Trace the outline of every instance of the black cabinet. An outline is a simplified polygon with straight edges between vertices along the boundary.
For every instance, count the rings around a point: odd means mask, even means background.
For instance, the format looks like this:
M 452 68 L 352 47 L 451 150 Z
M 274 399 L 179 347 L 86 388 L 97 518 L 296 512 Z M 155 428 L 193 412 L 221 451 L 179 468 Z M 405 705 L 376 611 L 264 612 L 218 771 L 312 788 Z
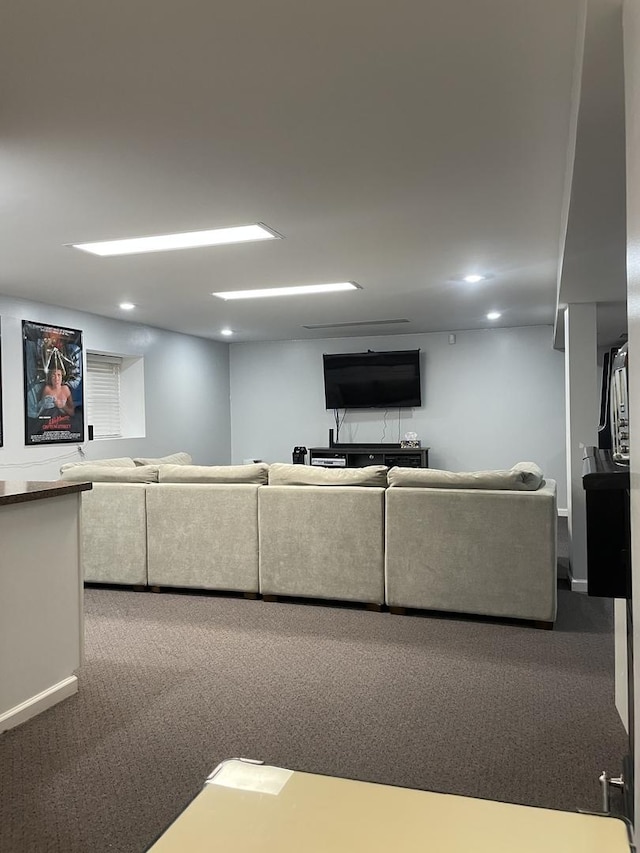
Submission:
M 628 464 L 615 462 L 611 451 L 591 447 L 586 449 L 583 464 L 583 484 L 586 494 L 587 552 L 588 591 L 589 595 L 620 598 L 631 598 L 630 533 L 630 477 Z
M 398 445 L 377 445 L 373 444 L 355 445 L 336 445 L 330 447 L 310 448 L 310 464 L 320 466 L 326 461 L 326 467 L 364 467 L 370 465 L 378 465 L 421 468 L 428 468 L 429 447 L 412 448 L 403 448 Z

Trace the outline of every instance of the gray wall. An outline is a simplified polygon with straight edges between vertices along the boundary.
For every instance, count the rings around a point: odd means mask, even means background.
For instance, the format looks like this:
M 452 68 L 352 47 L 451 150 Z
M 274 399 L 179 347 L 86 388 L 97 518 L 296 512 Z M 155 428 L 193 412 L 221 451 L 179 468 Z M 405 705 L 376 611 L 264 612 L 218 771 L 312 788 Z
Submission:
M 0 313 L 2 333 L 2 355 L 4 447 L 0 448 L 0 479 L 53 479 L 57 477 L 61 462 L 80 458 L 77 445 L 69 444 L 29 447 L 24 446 L 24 425 L 21 326 L 22 319 L 83 330 L 85 349 L 121 355 L 143 356 L 144 361 L 146 438 L 96 440 L 82 445 L 88 459 L 116 456 L 157 456 L 180 450 L 189 451 L 199 464 L 228 463 L 230 458 L 229 373 L 229 350 L 226 344 L 76 311 L 0 296 Z
M 558 481 L 559 507 L 566 508 L 565 420 L 564 407 L 564 356 L 552 348 L 552 328 L 548 326 L 456 332 L 456 345 L 449 345 L 447 333 L 376 337 L 336 338 L 327 340 L 230 344 L 232 462 L 256 457 L 267 461 L 290 461 L 293 445 L 326 446 L 334 415 L 324 407 L 322 353 L 421 348 L 422 353 L 423 407 L 402 411 L 398 422 L 398 409 L 388 411 L 385 428 L 383 411 L 349 411 L 340 432 L 341 442 L 393 442 L 410 430 L 417 433 L 424 446 L 431 446 L 430 466 L 454 470 L 472 470 L 509 467 L 517 461 L 536 461 L 548 476 Z

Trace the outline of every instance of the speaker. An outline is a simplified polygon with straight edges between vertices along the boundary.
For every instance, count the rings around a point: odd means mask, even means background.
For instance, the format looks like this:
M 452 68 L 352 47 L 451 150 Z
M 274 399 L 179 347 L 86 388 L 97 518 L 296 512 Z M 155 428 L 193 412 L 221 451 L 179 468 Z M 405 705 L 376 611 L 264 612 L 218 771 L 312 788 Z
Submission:
M 293 460 L 293 464 L 299 464 L 304 465 L 306 462 L 307 448 L 303 446 L 296 446 L 293 450 L 292 458 Z

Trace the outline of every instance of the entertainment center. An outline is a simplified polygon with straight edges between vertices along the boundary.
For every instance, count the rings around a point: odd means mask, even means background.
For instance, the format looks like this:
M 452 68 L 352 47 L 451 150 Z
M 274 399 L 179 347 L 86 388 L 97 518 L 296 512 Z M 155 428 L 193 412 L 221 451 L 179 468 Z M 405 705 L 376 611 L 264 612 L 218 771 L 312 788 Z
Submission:
M 323 367 L 326 409 L 334 409 L 338 438 L 340 422 L 338 416 L 338 409 L 368 409 L 411 408 L 421 406 L 420 349 L 398 351 L 335 353 L 323 355 Z M 427 468 L 429 447 L 420 447 L 417 440 L 409 446 L 398 443 L 382 443 L 342 444 L 335 441 L 332 428 L 329 432 L 329 446 L 310 448 L 310 465 L 318 467 L 342 467 L 353 468 L 378 465 L 419 468 Z
M 332 444 L 328 447 L 309 448 L 310 464 L 323 467 L 323 460 L 327 461 L 325 467 L 361 467 L 380 464 L 389 467 L 399 466 L 403 467 L 428 468 L 428 461 L 429 447 L 403 447 L 399 444 L 388 443 L 384 444 Z

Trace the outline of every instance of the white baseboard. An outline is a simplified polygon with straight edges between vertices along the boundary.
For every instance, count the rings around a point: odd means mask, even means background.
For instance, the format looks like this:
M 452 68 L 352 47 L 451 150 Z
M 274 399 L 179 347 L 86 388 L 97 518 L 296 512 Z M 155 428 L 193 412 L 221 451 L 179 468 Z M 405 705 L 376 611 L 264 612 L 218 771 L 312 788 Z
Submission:
M 559 517 L 568 517 L 568 509 L 566 508 L 558 508 L 557 513 Z
M 586 579 L 578 579 L 570 577 L 571 590 L 575 592 L 584 593 L 586 594 L 588 591 L 588 583 Z
M 0 715 L 0 733 L 19 725 L 74 694 L 78 692 L 78 680 L 76 676 L 71 676 L 12 708 Z

